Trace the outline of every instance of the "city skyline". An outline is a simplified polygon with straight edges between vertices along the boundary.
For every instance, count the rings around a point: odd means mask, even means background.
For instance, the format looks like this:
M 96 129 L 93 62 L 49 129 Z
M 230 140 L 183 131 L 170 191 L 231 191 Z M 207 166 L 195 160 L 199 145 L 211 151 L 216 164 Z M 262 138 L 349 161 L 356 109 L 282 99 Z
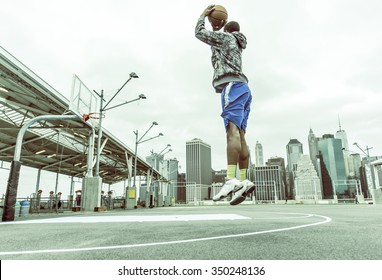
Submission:
M 347 154 L 359 154 L 362 158 L 367 156 L 365 154 L 367 148 L 371 151 L 369 156 L 382 156 L 382 154 L 374 154 L 373 151 L 374 147 L 365 146 L 364 148 L 360 147 L 363 150 L 360 150 L 357 146 L 353 144 L 350 148 L 345 148 L 344 146 L 345 150 L 343 150 L 349 153 Z M 303 150 L 303 154 L 310 155 L 309 144 L 309 132 L 306 135 L 306 137 L 302 139 L 293 137 L 289 139 L 289 141 L 293 139 L 297 140 L 298 141 L 302 144 Z M 332 134 L 330 135 L 335 135 L 335 138 L 338 139 L 342 140 L 343 139 L 338 136 L 338 129 L 335 133 L 335 131 L 331 132 L 328 131 L 318 135 L 318 139 L 325 135 Z M 284 158 L 288 157 L 286 152 L 285 155 L 276 155 L 268 157 L 264 157 L 265 160 L 275 157 L 279 157 L 279 156 Z M 313 131 L 315 136 L 317 136 L 318 134 L 314 131 L 315 130 L 311 127 L 310 126 L 309 131 Z M 347 135 L 346 131 L 341 128 L 342 138 L 344 133 Z M 262 145 L 262 147 L 266 146 L 266 143 L 260 143 L 258 140 L 257 142 Z M 263 147 L 263 152 L 268 152 L 264 149 Z M 344 144 L 348 147 L 348 143 Z M 357 141 L 352 143 L 357 143 L 358 145 Z M 249 145 L 251 148 L 251 143 Z M 288 143 L 284 144 L 287 145 Z M 268 154 L 270 154 L 269 151 Z
M 24 180 L 21 177 L 20 182 L 21 187 L 19 191 L 21 196 L 28 196 L 35 191 L 35 181 L 37 177 L 37 170 L 25 167 L 23 167 L 21 171 L 28 179 Z M 54 190 L 54 186 L 56 178 L 56 174 L 49 172 L 45 172 L 46 175 L 41 177 L 41 185 L 43 189 L 47 192 L 51 190 Z M 60 180 L 58 190 L 65 194 L 69 192 L 69 188 L 63 188 L 63 186 L 70 186 L 70 178 L 64 175 L 60 175 Z M 112 189 L 116 189 L 117 195 L 123 195 L 123 189 L 126 185 L 125 181 L 111 186 Z M 185 167 L 186 165 L 186 161 L 182 162 L 177 158 L 172 156 L 172 154 L 166 154 L 168 160 L 169 159 L 176 158 L 179 162 L 179 166 L 184 166 L 184 168 L 179 168 L 179 173 L 186 173 Z M 303 143 L 304 141 L 308 143 L 309 133 L 307 133 L 306 137 L 301 141 L 296 138 L 302 145 L 304 153 L 302 154 L 310 155 L 309 151 Z M 8 172 L 4 169 L 0 169 L 0 173 L 3 179 L 8 179 Z M 6 187 L 6 180 L 2 180 L 0 187 L 1 193 L 5 193 Z M 252 149 L 251 143 L 248 144 L 252 152 L 252 164 L 256 163 L 255 154 L 255 149 Z M 278 156 L 264 157 L 264 161 L 268 161 L 270 159 L 280 157 L 286 160 L 287 158 L 286 152 L 284 156 Z M 358 151 L 354 150 L 354 154 L 359 154 L 362 160 L 365 156 L 362 151 Z M 215 168 L 212 162 L 211 168 L 216 171 L 227 169 L 225 165 L 223 168 Z M 261 144 L 264 155 L 268 153 L 263 147 L 267 145 L 257 141 L 258 144 Z M 152 152 L 147 156 L 149 163 L 152 164 L 150 156 L 152 156 Z M 211 144 L 211 158 L 214 156 L 212 151 L 216 150 Z M 27 190 L 23 189 L 27 183 L 27 181 L 29 186 Z M 81 187 L 80 183 L 77 183 L 77 189 Z M 321 135 L 330 134 L 331 133 L 325 133 Z M 205 142 L 201 136 L 201 141 Z M 285 148 L 286 144 L 281 146 Z M 104 190 L 108 187 L 104 186 Z M 189 139 L 190 142 L 193 139 Z M 380 155 L 374 155 L 377 156 L 382 156 Z M 345 129 L 343 131 L 347 132 Z

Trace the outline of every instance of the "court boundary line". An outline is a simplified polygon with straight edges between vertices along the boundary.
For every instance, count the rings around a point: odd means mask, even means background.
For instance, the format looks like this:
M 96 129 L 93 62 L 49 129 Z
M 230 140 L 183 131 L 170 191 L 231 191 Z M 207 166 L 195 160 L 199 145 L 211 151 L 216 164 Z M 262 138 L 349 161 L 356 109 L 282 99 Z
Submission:
M 130 223 L 153 222 L 169 222 L 192 221 L 208 221 L 231 220 L 247 220 L 252 218 L 237 214 L 183 214 L 177 215 L 125 215 L 93 216 L 76 216 L 60 217 L 41 219 L 18 221 L 7 223 L 0 223 L 0 225 L 8 225 L 12 226 L 23 225 L 54 224 L 81 223 Z
M 33 250 L 20 251 L 0 252 L 0 256 L 19 255 L 41 254 L 56 253 L 66 253 L 81 252 L 90 251 L 109 250 L 126 249 L 144 247 L 158 246 L 180 244 L 198 242 L 216 240 L 242 237 L 258 235 L 262 234 L 282 232 L 316 226 L 328 223 L 332 221 L 330 217 L 319 215 L 314 214 L 296 213 L 288 213 L 288 214 L 311 215 L 311 217 L 318 217 L 323 219 L 323 221 L 307 224 L 295 226 L 276 229 L 244 233 L 216 236 L 208 237 L 196 238 L 181 240 L 168 241 L 156 242 L 144 243 L 121 245 L 91 247 L 79 248 L 57 249 Z

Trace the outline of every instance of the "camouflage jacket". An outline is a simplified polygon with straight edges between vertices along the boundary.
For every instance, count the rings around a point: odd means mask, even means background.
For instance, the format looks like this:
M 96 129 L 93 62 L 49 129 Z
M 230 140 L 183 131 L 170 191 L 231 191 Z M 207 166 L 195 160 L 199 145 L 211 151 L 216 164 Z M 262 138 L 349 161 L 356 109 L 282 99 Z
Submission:
M 234 81 L 248 83 L 248 78 L 242 73 L 242 50 L 246 48 L 247 42 L 246 37 L 240 32 L 234 32 L 230 33 L 226 32 L 218 32 L 210 31 L 205 29 L 205 17 L 201 16 L 198 21 L 195 30 L 195 36 L 203 42 L 211 46 L 212 54 L 211 60 L 214 70 L 213 81 L 213 85 L 217 92 L 221 92 L 226 83 Z

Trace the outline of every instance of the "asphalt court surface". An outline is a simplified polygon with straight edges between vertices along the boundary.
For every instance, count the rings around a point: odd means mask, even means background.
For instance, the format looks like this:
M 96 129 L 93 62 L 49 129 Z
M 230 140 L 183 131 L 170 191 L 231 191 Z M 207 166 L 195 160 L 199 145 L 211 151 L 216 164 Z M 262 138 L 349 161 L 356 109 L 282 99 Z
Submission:
M 148 209 L 118 210 L 96 213 L 73 212 L 49 215 L 43 214 L 21 218 L 14 222 L 0 222 L 0 259 L 5 260 L 180 260 L 225 260 L 229 259 L 240 260 L 374 260 L 382 260 L 382 205 L 271 205 L 244 205 L 232 206 L 228 205 L 188 207 L 169 207 Z

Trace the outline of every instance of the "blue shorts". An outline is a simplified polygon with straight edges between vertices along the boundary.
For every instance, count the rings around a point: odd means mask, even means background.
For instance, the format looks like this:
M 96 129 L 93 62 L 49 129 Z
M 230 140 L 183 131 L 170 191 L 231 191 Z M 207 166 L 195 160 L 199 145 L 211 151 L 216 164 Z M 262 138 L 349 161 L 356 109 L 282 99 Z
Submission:
M 251 92 L 247 84 L 242 82 L 231 82 L 226 85 L 221 94 L 221 98 L 222 112 L 221 117 L 223 118 L 225 127 L 227 132 L 229 122 L 231 122 L 241 129 L 245 132 L 250 111 L 250 106 L 252 101 L 252 97 Z

